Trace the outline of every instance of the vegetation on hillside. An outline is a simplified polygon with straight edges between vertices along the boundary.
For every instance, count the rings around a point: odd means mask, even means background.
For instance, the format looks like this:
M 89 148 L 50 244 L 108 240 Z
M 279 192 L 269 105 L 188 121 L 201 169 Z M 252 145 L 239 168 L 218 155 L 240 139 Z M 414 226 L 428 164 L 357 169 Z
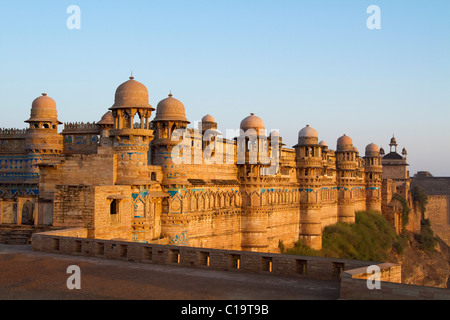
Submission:
M 434 233 L 431 227 L 431 224 L 429 219 L 425 219 L 421 221 L 421 230 L 420 234 L 414 234 L 414 238 L 418 241 L 420 249 L 426 252 L 431 253 L 433 252 L 435 248 L 438 243 L 438 241 L 437 237 L 435 237 Z
M 407 201 L 404 197 L 399 194 L 395 194 L 393 197 L 393 200 L 397 200 L 401 203 L 402 207 L 402 216 L 401 214 L 402 222 L 402 229 L 401 233 L 404 233 L 405 229 L 409 222 L 409 214 L 411 210 L 408 205 Z
M 422 216 L 422 219 L 424 219 L 424 215 L 426 210 L 426 206 L 428 203 L 428 196 L 425 190 L 418 186 L 416 186 L 411 189 L 411 195 L 415 205 L 420 211 Z
M 356 212 L 354 224 L 343 223 L 341 222 L 327 227 L 323 230 L 322 243 L 322 250 L 314 250 L 304 244 L 301 240 L 297 242 L 293 248 L 285 249 L 283 253 L 310 256 L 334 257 L 359 260 L 382 261 L 386 261 L 392 249 L 401 255 L 407 243 L 407 238 L 397 235 L 392 225 L 381 215 L 375 212 Z

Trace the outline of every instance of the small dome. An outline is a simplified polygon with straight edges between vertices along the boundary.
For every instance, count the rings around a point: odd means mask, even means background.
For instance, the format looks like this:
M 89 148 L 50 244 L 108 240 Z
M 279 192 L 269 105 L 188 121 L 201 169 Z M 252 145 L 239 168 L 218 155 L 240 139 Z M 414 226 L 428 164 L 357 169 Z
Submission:
M 270 136 L 279 137 L 280 137 L 280 135 L 279 131 L 273 130 L 275 131 L 271 131 Z
M 104 125 L 114 125 L 114 119 L 112 113 L 112 111 L 109 111 L 103 115 L 101 119 L 97 124 Z
M 353 144 L 352 139 L 344 134 L 344 135 L 340 137 L 337 141 L 337 151 L 353 151 Z
M 31 110 L 30 119 L 24 122 L 38 121 L 40 122 L 49 121 L 47 122 L 57 121 L 57 111 L 56 104 L 55 100 L 50 97 L 48 97 L 46 93 L 42 93 L 42 96 L 38 97 L 32 102 L 32 106 Z
M 306 127 L 301 130 L 300 130 L 299 134 L 299 138 L 302 137 L 314 137 L 318 138 L 318 134 L 317 130 L 316 130 L 308 125 L 306 125 Z
M 177 99 L 173 98 L 173 94 L 169 94 L 168 98 L 162 100 L 158 103 L 156 111 L 156 118 L 152 121 L 180 121 L 190 123 L 186 118 L 185 112 L 185 108 L 182 102 Z
M 394 145 L 397 144 L 395 137 L 392 137 L 390 141 L 390 144 Z
M 214 117 L 209 114 L 205 115 L 202 119 L 202 122 L 214 122 L 215 124 L 215 120 Z
M 380 148 L 375 144 L 374 143 L 370 143 L 370 144 L 366 146 L 365 151 L 365 155 L 368 156 L 378 156 L 380 152 Z
M 147 88 L 141 83 L 135 80 L 134 81 L 134 77 L 130 77 L 130 79 L 119 86 L 116 91 L 115 96 L 115 101 L 114 105 L 110 109 L 110 110 L 122 108 L 146 108 L 154 110 L 149 103 L 149 97 Z
M 322 141 L 319 142 L 319 145 L 323 147 L 327 147 L 327 143 L 326 142 L 322 140 Z
M 359 152 L 360 151 L 356 148 L 358 147 L 353 147 L 353 151 L 355 152 Z
M 46 93 L 42 93 L 42 96 L 39 97 L 34 100 L 32 104 L 32 109 L 36 110 L 39 109 L 51 109 L 56 110 L 56 104 L 55 100 L 50 97 L 48 97 Z
M 259 133 L 259 130 L 265 130 L 265 125 L 262 119 L 257 116 L 253 113 L 251 113 L 249 117 L 244 118 L 241 122 L 240 127 L 243 131 L 248 131 L 246 130 L 252 129 Z

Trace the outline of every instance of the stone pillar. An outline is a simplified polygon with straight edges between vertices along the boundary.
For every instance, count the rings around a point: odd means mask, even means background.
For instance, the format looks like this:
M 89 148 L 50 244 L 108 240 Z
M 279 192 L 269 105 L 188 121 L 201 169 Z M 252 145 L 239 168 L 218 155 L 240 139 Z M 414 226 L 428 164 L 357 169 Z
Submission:
M 351 199 L 339 199 L 338 204 L 338 222 L 351 223 L 355 223 L 355 210 L 354 201 Z
M 4 200 L 0 199 L 0 225 L 3 224 L 3 201 Z
M 248 208 L 244 212 L 241 217 L 241 246 L 242 250 L 246 251 L 261 252 L 268 252 L 267 226 L 267 213 L 263 212 L 258 212 L 257 210 Z
M 299 239 L 303 240 L 305 244 L 316 250 L 322 249 L 322 227 L 321 223 L 320 214 L 321 209 L 319 205 L 301 205 L 300 214 L 300 228 Z
M 17 219 L 17 223 L 15 224 L 19 225 L 17 226 L 22 225 L 22 214 L 23 206 L 24 202 L 23 199 L 19 198 L 17 198 L 17 211 L 16 215 Z
M 37 199 L 34 199 L 33 204 L 33 210 L 32 215 L 34 220 L 34 224 L 35 226 L 39 225 L 39 209 L 38 211 L 39 204 Z

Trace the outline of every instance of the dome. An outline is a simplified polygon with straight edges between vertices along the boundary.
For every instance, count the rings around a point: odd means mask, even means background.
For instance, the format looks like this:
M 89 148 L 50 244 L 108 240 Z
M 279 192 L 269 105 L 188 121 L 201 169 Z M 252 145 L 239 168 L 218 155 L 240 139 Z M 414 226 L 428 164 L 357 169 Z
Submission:
M 299 138 L 302 137 L 314 137 L 318 138 L 318 134 L 317 130 L 316 130 L 308 125 L 306 127 L 301 130 L 300 130 L 299 134 Z
M 241 122 L 240 127 L 243 131 L 248 131 L 246 130 L 252 129 L 258 132 L 259 134 L 259 130 L 265 130 L 265 125 L 262 119 L 257 116 L 253 113 L 251 113 L 249 117 L 244 118 Z
M 366 146 L 365 151 L 365 155 L 368 156 L 378 156 L 380 152 L 380 148 L 375 144 L 374 143 L 370 143 L 370 144 Z
M 326 142 L 322 140 L 322 141 L 319 142 L 319 145 L 323 147 L 327 147 L 327 143 Z
M 101 119 L 97 124 L 104 125 L 114 125 L 114 119 L 112 113 L 112 111 L 109 111 L 103 115 Z
M 298 145 L 317 145 L 318 143 L 318 132 L 314 129 L 308 125 L 306 125 L 306 127 L 300 130 L 298 136 Z
M 215 124 L 215 120 L 213 116 L 212 118 L 212 116 L 208 114 L 206 115 L 202 118 L 202 122 L 214 122 Z
M 32 106 L 31 110 L 30 119 L 24 122 L 29 122 L 33 121 L 38 122 L 51 122 L 56 121 L 60 123 L 57 119 L 57 113 L 56 102 L 50 97 L 48 97 L 46 93 L 42 93 L 42 96 L 38 97 L 32 102 Z
M 177 99 L 173 98 L 173 94 L 169 94 L 168 98 L 164 99 L 158 103 L 156 111 L 156 118 L 152 121 L 180 121 L 190 123 L 186 118 L 185 112 L 185 108 L 182 102 Z
M 149 103 L 149 97 L 147 88 L 141 83 L 135 80 L 134 81 L 134 77 L 130 77 L 130 79 L 119 86 L 116 91 L 115 96 L 115 101 L 114 105 L 110 109 L 110 110 L 122 108 L 146 108 L 154 110 Z
M 353 151 L 353 144 L 352 139 L 344 134 L 344 135 L 337 140 L 337 151 Z
M 270 136 L 279 137 L 280 137 L 280 135 L 279 131 L 273 130 L 275 131 L 271 131 Z
M 390 144 L 395 145 L 397 144 L 395 137 L 393 137 L 392 139 L 391 137 Z

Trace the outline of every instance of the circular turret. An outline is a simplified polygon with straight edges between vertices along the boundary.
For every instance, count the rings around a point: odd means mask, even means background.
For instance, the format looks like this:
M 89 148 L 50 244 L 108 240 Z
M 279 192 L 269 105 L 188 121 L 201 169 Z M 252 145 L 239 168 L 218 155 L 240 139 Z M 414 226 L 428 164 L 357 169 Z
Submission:
M 156 116 L 153 122 L 164 121 L 179 121 L 189 123 L 186 117 L 184 104 L 180 101 L 178 99 L 174 98 L 172 94 L 169 94 L 168 98 L 162 100 L 158 103 L 156 111 Z
M 317 145 L 318 143 L 318 131 L 308 125 L 307 125 L 299 132 L 298 137 L 298 144 L 301 145 Z

